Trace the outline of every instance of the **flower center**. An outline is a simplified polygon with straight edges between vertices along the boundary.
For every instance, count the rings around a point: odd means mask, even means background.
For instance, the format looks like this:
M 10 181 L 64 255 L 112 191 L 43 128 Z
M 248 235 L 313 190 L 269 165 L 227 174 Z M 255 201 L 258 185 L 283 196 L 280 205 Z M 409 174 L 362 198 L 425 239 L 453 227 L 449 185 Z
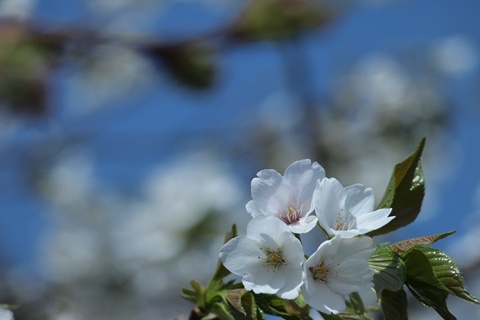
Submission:
M 350 229 L 355 226 L 356 218 L 351 214 L 350 210 L 341 208 L 339 213 L 337 213 L 336 220 L 335 218 L 333 229 L 339 231 L 345 231 Z
M 266 248 L 268 249 L 261 249 L 265 252 L 266 256 L 266 261 L 263 266 L 271 266 L 273 267 L 273 271 L 277 271 L 275 270 L 282 265 L 286 264 L 286 262 L 284 258 L 283 259 L 283 254 L 281 249 L 272 250 L 271 248 Z M 267 270 L 270 271 L 270 269 Z
M 323 282 L 327 282 L 327 278 L 329 273 L 329 269 L 325 266 L 323 261 L 321 261 L 318 265 L 314 267 L 310 267 L 309 270 L 313 275 L 313 279 L 315 280 L 319 280 Z
M 291 200 L 290 204 L 285 212 L 281 213 L 280 214 L 280 219 L 283 221 L 288 225 L 299 221 L 302 216 L 303 210 L 303 204 L 299 207 L 292 201 Z

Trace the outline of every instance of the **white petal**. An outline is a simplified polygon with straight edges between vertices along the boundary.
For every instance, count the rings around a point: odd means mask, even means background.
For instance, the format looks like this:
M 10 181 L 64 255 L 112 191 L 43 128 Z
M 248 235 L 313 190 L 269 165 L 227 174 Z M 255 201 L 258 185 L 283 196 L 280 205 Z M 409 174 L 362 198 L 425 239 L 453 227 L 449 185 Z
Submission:
M 245 236 L 239 236 L 226 243 L 220 250 L 219 258 L 223 263 L 226 268 L 236 275 L 243 276 L 248 269 L 253 265 L 257 264 L 261 264 L 261 260 L 257 257 L 265 257 L 265 253 L 259 248 L 259 244 L 257 241 L 250 239 Z
M 318 263 L 326 257 L 332 257 L 336 256 L 342 243 L 342 238 L 339 236 L 335 236 L 334 238 L 325 241 L 321 243 L 317 249 L 309 258 L 305 263 L 307 271 L 309 266 L 310 267 L 318 265 Z
M 260 211 L 264 214 L 272 214 L 268 209 L 270 199 L 277 193 L 277 189 L 282 185 L 283 178 L 278 172 L 272 169 L 267 169 L 261 171 L 257 173 L 258 178 L 254 178 L 251 183 L 251 190 L 252 198 L 256 205 L 259 211 Z M 278 208 L 273 212 L 274 214 L 278 209 Z
M 305 289 L 302 292 L 307 303 L 312 307 L 322 312 L 330 314 L 330 312 L 337 313 L 343 310 L 347 307 L 346 306 L 344 298 L 333 291 L 323 282 L 318 282 L 320 283 L 316 286 L 316 290 L 314 295 L 310 295 Z
M 288 232 L 283 232 L 280 236 L 279 242 L 280 242 L 282 249 L 282 253 L 284 258 L 292 268 L 300 268 L 304 260 L 304 253 L 303 248 L 301 243 L 292 233 Z
M 251 268 L 249 273 L 244 276 L 242 280 L 246 290 L 252 290 L 256 293 L 275 293 L 279 290 L 285 286 L 286 280 L 282 273 L 276 271 L 266 266 L 262 265 L 257 265 L 255 268 Z
M 367 232 L 371 230 L 368 230 L 368 231 L 361 233 L 362 232 L 358 229 L 352 229 L 348 230 L 334 230 L 331 232 L 335 235 L 340 235 L 342 239 L 343 238 L 345 239 L 349 238 L 352 238 L 356 236 Z
M 343 202 L 345 198 L 343 186 L 335 178 L 325 178 L 324 180 L 318 181 L 314 196 L 314 206 L 315 212 L 319 220 L 321 227 L 331 235 L 333 234 L 333 227 L 335 219 L 343 206 Z
M 302 218 L 297 222 L 289 225 L 290 231 L 294 233 L 306 233 L 313 229 L 316 225 L 319 219 L 315 216 L 310 215 Z
M 361 298 L 364 303 L 365 306 L 377 306 L 378 304 L 378 300 L 377 295 L 374 289 L 375 288 L 369 288 L 371 289 L 361 292 L 357 292 L 360 294 Z
M 370 231 L 376 230 L 385 225 L 395 218 L 394 216 L 389 216 L 392 210 L 391 208 L 379 209 L 372 212 L 365 213 L 358 216 L 356 221 L 357 223 L 357 228 L 362 231 L 362 235 Z
M 256 284 L 252 278 L 246 277 L 245 276 L 242 280 L 244 287 L 247 291 L 252 291 L 252 290 L 256 293 L 275 294 L 278 290 L 279 289 L 273 288 L 267 284 L 262 285 Z
M 337 248 L 337 252 L 333 253 L 333 264 L 340 263 L 346 259 L 357 259 L 366 261 L 370 258 L 373 253 L 375 249 L 373 245 L 373 239 L 366 236 L 354 238 L 348 239 L 337 239 L 338 244 Z M 333 240 L 337 238 L 331 239 Z
M 339 294 L 345 295 L 354 292 L 363 292 L 373 287 L 373 275 L 367 260 L 353 260 L 349 259 L 344 261 L 334 269 L 334 273 L 337 275 L 329 284 L 330 288 Z
M 286 281 L 284 287 L 279 290 L 276 294 L 285 299 L 294 299 L 298 297 L 300 289 L 303 283 L 303 268 L 304 267 L 300 266 L 296 269 L 288 268 L 284 268 L 281 270 L 283 273 L 283 277 Z
M 278 214 L 286 211 L 292 200 L 293 193 L 290 187 L 284 184 L 280 184 L 273 194 L 269 197 L 266 203 L 266 207 L 262 209 L 265 214 L 274 215 L 278 216 Z
M 251 214 L 252 217 L 254 218 L 258 216 L 262 215 L 262 211 L 261 213 L 260 211 L 253 200 L 250 200 L 246 205 L 246 211 Z
M 366 188 L 360 184 L 356 184 L 345 188 L 346 196 L 345 203 L 345 207 L 349 209 L 352 214 L 356 217 L 359 214 L 366 212 L 371 212 L 374 207 L 374 199 L 373 190 L 370 188 Z
M 247 226 L 247 237 L 264 243 L 265 245 L 277 248 L 280 240 L 280 236 L 282 232 L 289 232 L 288 226 L 278 218 L 270 216 L 260 216 L 250 220 Z
M 304 205 L 307 213 L 311 212 L 311 202 L 313 194 L 317 181 L 323 179 L 325 176 L 325 171 L 319 164 L 315 162 L 312 165 L 311 160 L 305 159 L 303 160 L 297 161 L 290 165 L 285 171 L 284 178 L 284 182 L 294 190 L 295 195 L 294 199 L 298 205 Z

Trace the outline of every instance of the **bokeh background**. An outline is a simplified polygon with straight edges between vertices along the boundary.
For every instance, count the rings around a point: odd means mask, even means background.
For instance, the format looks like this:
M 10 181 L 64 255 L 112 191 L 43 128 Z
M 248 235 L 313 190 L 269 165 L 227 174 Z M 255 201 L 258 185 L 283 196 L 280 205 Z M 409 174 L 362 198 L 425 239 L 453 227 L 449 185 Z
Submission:
M 281 172 L 295 160 L 309 158 L 319 163 L 346 186 L 358 182 L 373 188 L 379 201 L 394 165 L 413 151 L 421 137 L 428 137 L 423 159 L 427 188 L 423 209 L 416 222 L 376 241 L 380 243 L 457 229 L 457 233 L 435 245 L 456 259 L 463 271 L 469 291 L 480 297 L 480 24 L 480 1 L 472 0 L 309 1 L 305 0 L 0 0 L 0 302 L 18 305 L 16 320 L 184 319 L 192 306 L 178 295 L 193 278 L 205 284 L 212 274 L 225 232 L 236 222 L 242 234 L 250 217 L 243 208 L 250 197 L 250 181 L 260 169 L 273 168 Z M 480 318 L 480 308 L 452 297 L 447 304 L 459 319 Z M 436 313 L 411 300 L 409 307 L 412 319 L 440 319 Z M 314 234 L 306 246 L 312 250 L 319 244 Z

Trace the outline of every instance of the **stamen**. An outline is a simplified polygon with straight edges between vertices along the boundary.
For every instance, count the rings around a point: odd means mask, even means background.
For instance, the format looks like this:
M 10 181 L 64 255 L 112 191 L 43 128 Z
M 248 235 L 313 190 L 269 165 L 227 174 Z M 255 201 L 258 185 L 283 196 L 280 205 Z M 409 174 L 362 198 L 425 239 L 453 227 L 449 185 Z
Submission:
M 290 203 L 286 212 L 279 212 L 280 219 L 283 221 L 288 225 L 299 221 L 302 216 L 304 206 L 303 204 L 299 207 L 292 201 L 290 201 Z
M 350 211 L 347 208 L 345 212 L 344 209 L 340 209 L 342 210 L 338 213 L 336 218 L 334 222 L 333 229 L 339 231 L 345 231 L 350 229 L 354 226 L 356 221 L 356 217 L 354 217 Z
M 272 249 L 268 247 L 268 248 L 264 249 L 262 248 L 266 255 L 266 260 L 264 264 L 264 266 L 272 266 L 274 272 L 282 265 L 286 264 L 286 262 L 284 258 L 283 259 L 283 254 L 281 249 L 272 250 Z M 271 269 L 267 269 L 268 272 Z
M 309 270 L 313 275 L 313 279 L 315 280 L 319 280 L 323 282 L 327 282 L 328 280 L 327 278 L 329 273 L 329 269 L 325 266 L 323 261 L 322 261 L 315 267 L 310 267 Z

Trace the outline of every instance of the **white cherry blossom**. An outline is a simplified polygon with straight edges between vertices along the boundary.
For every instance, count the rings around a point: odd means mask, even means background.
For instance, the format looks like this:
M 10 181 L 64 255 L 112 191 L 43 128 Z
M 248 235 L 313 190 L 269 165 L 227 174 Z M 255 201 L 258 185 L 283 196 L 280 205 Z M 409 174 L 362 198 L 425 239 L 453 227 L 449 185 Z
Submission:
M 0 309 L 0 320 L 14 320 L 14 316 L 12 311 L 7 309 Z
M 375 249 L 372 238 L 365 236 L 345 239 L 338 235 L 333 238 L 322 243 L 317 250 L 304 264 L 304 284 L 302 288 L 302 293 L 307 303 L 312 307 L 322 312 L 329 313 L 337 313 L 345 309 L 345 296 L 354 292 L 364 292 L 370 290 L 373 286 L 373 275 L 369 265 L 368 261 Z
M 314 228 L 317 222 L 317 218 L 313 215 L 309 215 L 313 210 L 312 199 L 317 181 L 325 178 L 325 170 L 316 162 L 312 163 L 309 159 L 305 159 L 294 162 L 286 169 L 283 176 L 273 169 L 266 169 L 258 172 L 257 177 L 252 180 L 251 185 L 252 200 L 247 203 L 246 209 L 254 218 L 260 216 L 272 216 L 276 217 L 288 225 L 291 231 L 295 233 L 305 233 Z
M 331 237 L 338 234 L 345 238 L 348 238 L 367 233 L 383 226 L 395 218 L 389 215 L 392 209 L 388 208 L 374 210 L 374 197 L 372 188 L 366 188 L 360 184 L 356 184 L 344 188 L 342 184 L 334 178 L 325 178 L 317 183 L 314 196 L 313 205 L 321 228 Z
M 242 278 L 242 282 L 246 290 L 252 290 L 256 293 L 276 294 L 285 299 L 294 299 L 299 295 L 299 291 L 302 284 L 304 255 L 303 247 L 298 239 L 292 234 L 287 226 L 277 218 L 260 216 L 251 220 L 248 225 L 246 235 L 233 238 L 221 248 L 219 258 L 228 270 Z

